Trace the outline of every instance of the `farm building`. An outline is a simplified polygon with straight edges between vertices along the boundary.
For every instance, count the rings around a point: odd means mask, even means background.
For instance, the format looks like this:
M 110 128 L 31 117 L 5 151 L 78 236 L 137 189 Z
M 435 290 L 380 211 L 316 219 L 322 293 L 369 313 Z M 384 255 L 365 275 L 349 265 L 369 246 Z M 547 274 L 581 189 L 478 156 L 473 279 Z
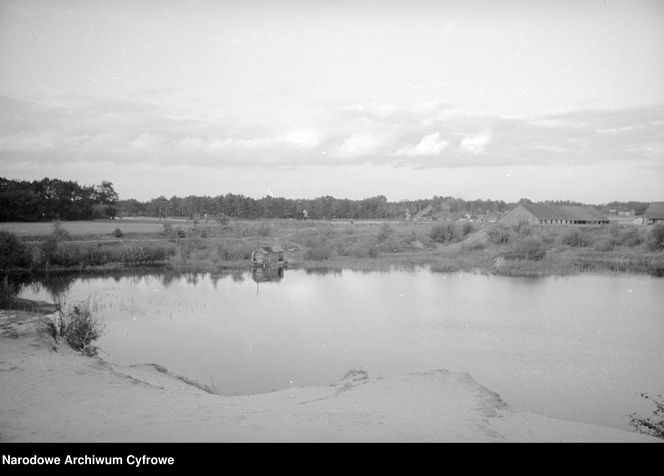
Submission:
M 526 203 L 520 203 L 500 220 L 500 223 L 507 225 L 516 225 L 521 222 L 525 221 L 531 224 L 609 224 L 609 219 L 601 213 L 591 207 L 573 206 L 558 206 L 542 204 Z
M 260 247 L 253 252 L 251 258 L 252 263 L 262 266 L 273 265 L 281 265 L 285 264 L 284 255 L 284 250 L 280 246 L 276 245 L 274 246 L 264 246 Z
M 647 224 L 664 223 L 664 202 L 654 202 L 649 205 L 644 214 L 645 223 Z

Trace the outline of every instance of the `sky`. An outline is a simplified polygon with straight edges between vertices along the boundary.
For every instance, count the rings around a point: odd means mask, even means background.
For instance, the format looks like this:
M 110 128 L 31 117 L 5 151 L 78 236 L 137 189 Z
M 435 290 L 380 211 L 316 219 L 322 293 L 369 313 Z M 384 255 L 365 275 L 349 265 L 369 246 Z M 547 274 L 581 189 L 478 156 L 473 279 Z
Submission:
M 613 200 L 664 201 L 664 3 L 660 0 L 500 0 L 372 0 L 211 1 L 163 0 L 0 0 L 0 177 L 29 180 L 53 177 L 93 185 L 109 179 L 122 199 L 235 193 L 253 197 L 313 198 L 325 195 L 355 199 L 384 195 L 391 201 L 449 195 L 466 199 L 559 200 L 605 203 Z

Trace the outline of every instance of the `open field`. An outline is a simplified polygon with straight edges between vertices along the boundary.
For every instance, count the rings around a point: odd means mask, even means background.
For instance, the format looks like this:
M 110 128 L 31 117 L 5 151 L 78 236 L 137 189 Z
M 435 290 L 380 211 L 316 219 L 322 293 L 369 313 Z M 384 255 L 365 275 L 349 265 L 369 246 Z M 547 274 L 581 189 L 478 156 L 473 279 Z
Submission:
M 59 227 L 69 235 L 53 238 L 54 223 L 2 223 L 0 229 L 15 233 L 28 249 L 20 268 L 59 269 L 80 269 L 101 266 L 159 264 L 179 269 L 206 271 L 246 267 L 252 251 L 261 245 L 278 245 L 283 248 L 290 266 L 308 268 L 346 268 L 373 270 L 427 266 L 434 270 L 447 271 L 472 269 L 513 276 L 540 276 L 598 270 L 664 275 L 664 252 L 652 244 L 654 226 L 612 225 L 607 226 L 525 225 L 506 227 L 492 223 L 455 222 L 363 221 L 233 220 L 223 223 L 214 221 L 135 219 L 120 220 L 61 222 Z M 112 234 L 117 228 L 121 231 L 120 237 Z
M 93 236 L 98 235 L 100 240 L 105 236 L 110 236 L 115 229 L 119 228 L 126 234 L 134 234 L 157 233 L 163 229 L 162 224 L 156 219 L 148 219 L 130 220 L 122 220 L 124 219 L 110 220 L 80 221 L 64 221 L 60 222 L 63 228 L 69 232 L 72 236 L 80 237 Z M 8 231 L 15 234 L 20 237 L 31 238 L 48 236 L 51 232 L 53 227 L 53 222 L 10 222 L 8 223 L 0 223 L 0 230 Z

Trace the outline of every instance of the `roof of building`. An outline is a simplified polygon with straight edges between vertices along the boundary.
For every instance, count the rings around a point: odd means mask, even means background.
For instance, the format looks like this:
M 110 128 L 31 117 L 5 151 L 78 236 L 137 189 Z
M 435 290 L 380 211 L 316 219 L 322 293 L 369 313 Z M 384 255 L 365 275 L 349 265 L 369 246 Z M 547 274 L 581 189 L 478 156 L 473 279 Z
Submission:
M 664 219 L 664 202 L 652 202 L 648 207 L 644 213 L 644 217 L 648 219 Z
M 575 206 L 566 205 L 564 206 L 559 206 L 537 203 L 520 203 L 525 208 L 540 220 L 584 221 L 608 221 L 608 218 L 600 212 L 591 207 Z
M 277 245 L 272 245 L 274 246 L 262 246 L 257 250 L 258 252 L 269 253 L 273 253 L 284 252 L 284 249 Z

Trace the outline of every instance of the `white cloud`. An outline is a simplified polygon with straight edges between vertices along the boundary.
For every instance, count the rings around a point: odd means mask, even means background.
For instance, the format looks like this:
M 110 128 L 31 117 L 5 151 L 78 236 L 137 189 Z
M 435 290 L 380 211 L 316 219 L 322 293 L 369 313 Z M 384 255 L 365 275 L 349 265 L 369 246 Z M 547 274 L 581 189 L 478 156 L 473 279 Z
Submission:
M 361 134 L 354 134 L 344 140 L 339 147 L 339 156 L 348 158 L 353 157 L 360 157 L 372 154 L 378 152 L 382 145 L 382 141 L 377 137 L 373 135 L 359 133 Z
M 129 146 L 133 149 L 140 151 L 151 151 L 156 149 L 157 147 L 166 142 L 165 137 L 159 134 L 148 132 L 142 132 L 137 138 L 130 142 Z
M 437 132 L 424 136 L 417 144 L 404 147 L 394 152 L 394 155 L 409 156 L 411 157 L 433 155 L 437 155 L 449 146 L 449 142 L 441 138 L 439 133 Z
M 472 136 L 464 138 L 461 142 L 459 148 L 461 151 L 475 155 L 480 154 L 484 152 L 486 147 L 491 140 L 492 132 L 488 130 L 484 130 Z
M 316 131 L 308 129 L 303 130 L 295 130 L 288 133 L 282 138 L 287 144 L 295 146 L 299 148 L 308 149 L 312 149 L 316 147 L 320 144 L 320 139 L 319 135 Z

